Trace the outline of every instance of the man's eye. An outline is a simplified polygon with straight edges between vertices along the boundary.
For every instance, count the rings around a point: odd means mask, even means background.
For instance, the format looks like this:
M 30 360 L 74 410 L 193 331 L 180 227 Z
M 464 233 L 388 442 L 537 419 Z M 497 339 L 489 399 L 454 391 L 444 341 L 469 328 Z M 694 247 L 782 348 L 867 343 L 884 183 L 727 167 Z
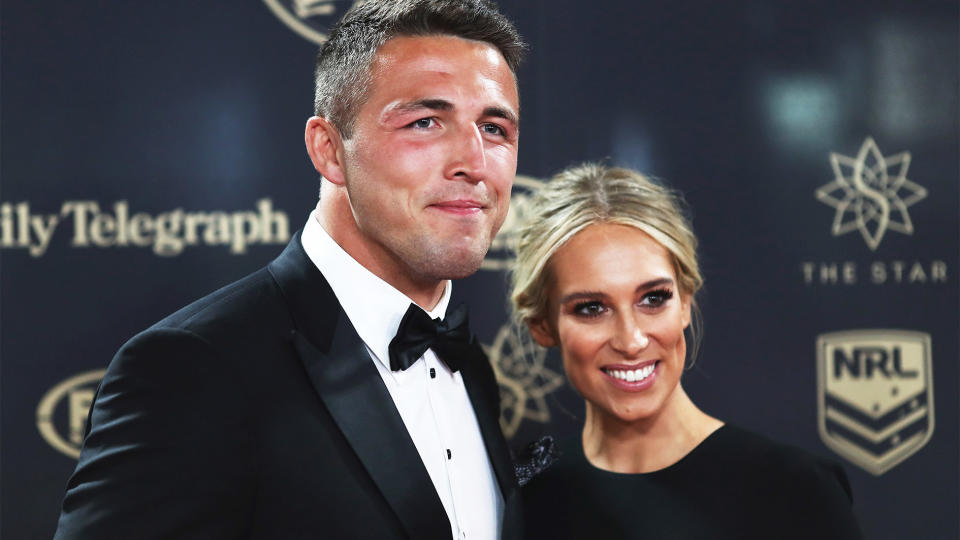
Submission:
M 574 305 L 573 313 L 579 316 L 590 318 L 601 315 L 606 310 L 602 303 L 594 301 L 595 302 L 585 302 Z
M 412 127 L 421 129 L 425 129 L 430 128 L 434 126 L 436 122 L 433 118 L 421 118 L 409 124 L 409 127 Z
M 485 123 L 480 126 L 481 130 L 485 133 L 502 137 L 506 135 L 505 130 L 500 126 L 496 124 L 489 123 Z

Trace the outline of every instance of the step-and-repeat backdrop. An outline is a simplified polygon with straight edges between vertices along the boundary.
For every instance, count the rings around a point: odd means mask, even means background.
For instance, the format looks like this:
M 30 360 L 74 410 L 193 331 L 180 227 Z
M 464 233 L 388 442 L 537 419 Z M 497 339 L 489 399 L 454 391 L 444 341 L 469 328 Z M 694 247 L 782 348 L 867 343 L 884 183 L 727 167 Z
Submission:
M 455 296 L 471 305 L 473 321 L 502 382 L 503 428 L 517 447 L 543 433 L 568 434 L 578 429 L 584 412 L 555 355 L 524 350 L 508 322 L 505 295 L 511 236 L 528 198 L 554 172 L 576 162 L 599 159 L 640 169 L 684 190 L 693 208 L 706 278 L 704 346 L 684 385 L 697 404 L 713 415 L 843 463 L 852 480 L 857 513 L 869 539 L 958 538 L 958 95 L 958 3 L 954 1 L 636 1 L 504 0 L 501 4 L 533 47 L 521 72 L 522 142 L 511 215 L 480 273 L 455 285 Z M 318 181 L 303 150 L 302 128 L 312 108 L 312 63 L 317 43 L 353 0 L 247 0 L 240 2 L 72 2 L 2 2 L 2 159 L 0 165 L 0 382 L 2 386 L 2 537 L 13 540 L 51 537 L 65 484 L 75 464 L 92 393 L 113 353 L 125 340 L 171 311 L 267 263 L 304 222 L 317 197 Z

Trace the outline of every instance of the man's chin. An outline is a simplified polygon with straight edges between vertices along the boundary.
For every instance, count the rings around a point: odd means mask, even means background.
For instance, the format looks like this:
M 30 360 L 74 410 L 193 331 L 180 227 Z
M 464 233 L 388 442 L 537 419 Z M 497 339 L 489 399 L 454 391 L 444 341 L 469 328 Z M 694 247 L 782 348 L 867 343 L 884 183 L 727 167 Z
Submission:
M 435 252 L 436 256 L 425 262 L 414 270 L 438 280 L 455 279 L 465 278 L 476 273 L 480 268 L 487 250 L 473 247 L 469 249 L 445 248 L 438 248 Z

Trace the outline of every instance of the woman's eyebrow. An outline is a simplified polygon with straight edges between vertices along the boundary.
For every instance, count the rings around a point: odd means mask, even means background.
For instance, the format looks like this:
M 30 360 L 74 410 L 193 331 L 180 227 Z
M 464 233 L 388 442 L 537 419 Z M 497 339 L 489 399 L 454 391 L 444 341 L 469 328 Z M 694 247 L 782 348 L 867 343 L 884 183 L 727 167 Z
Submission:
M 665 277 L 651 280 L 646 282 L 639 285 L 635 290 L 637 292 L 648 289 L 665 285 L 671 285 L 675 282 L 673 279 Z
M 601 292 L 583 291 L 579 291 L 568 294 L 564 296 L 560 299 L 560 303 L 563 304 L 567 303 L 573 300 L 605 298 L 607 296 Z
M 596 299 L 604 299 L 608 296 L 605 293 L 597 291 L 576 291 L 563 296 L 559 301 L 562 304 L 575 300 Z M 661 286 L 674 284 L 674 280 L 667 277 L 650 280 L 641 284 L 636 287 L 635 292 L 638 292 Z

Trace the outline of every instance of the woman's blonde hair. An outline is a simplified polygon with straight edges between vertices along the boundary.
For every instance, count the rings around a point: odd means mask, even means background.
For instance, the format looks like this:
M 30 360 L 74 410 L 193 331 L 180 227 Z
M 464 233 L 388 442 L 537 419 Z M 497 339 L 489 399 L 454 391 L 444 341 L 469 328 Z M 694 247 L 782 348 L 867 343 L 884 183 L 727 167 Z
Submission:
M 688 295 L 693 316 L 690 327 L 692 341 L 690 358 L 695 358 L 700 339 L 700 318 L 695 296 L 703 284 L 696 255 L 697 241 L 686 213 L 687 207 L 681 194 L 655 182 L 635 171 L 593 163 L 587 163 L 566 169 L 556 175 L 532 197 L 524 214 L 526 219 L 518 234 L 515 265 L 511 274 L 511 299 L 515 321 L 522 329 L 529 320 L 541 320 L 547 313 L 550 260 L 556 251 L 578 233 L 590 225 L 601 223 L 621 224 L 637 228 L 647 234 L 670 252 L 681 295 Z

